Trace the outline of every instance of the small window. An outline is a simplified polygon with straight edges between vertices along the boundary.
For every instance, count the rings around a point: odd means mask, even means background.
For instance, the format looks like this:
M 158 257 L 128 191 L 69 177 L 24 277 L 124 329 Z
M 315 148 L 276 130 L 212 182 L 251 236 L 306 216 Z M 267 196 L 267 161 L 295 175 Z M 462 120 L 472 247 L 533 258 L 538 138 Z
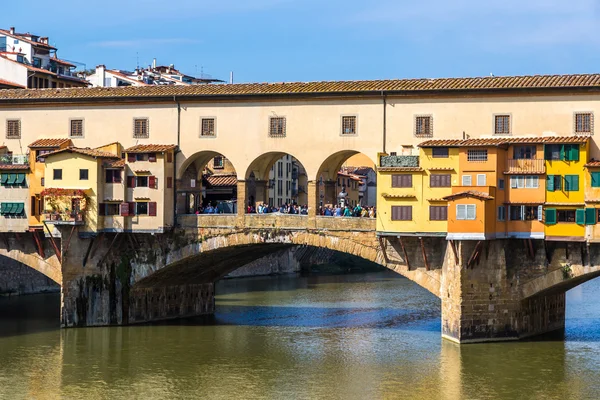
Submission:
M 600 187 L 600 172 L 596 171 L 590 173 L 591 175 L 591 187 L 596 187 L 596 188 Z
M 286 117 L 269 117 L 269 136 L 274 137 L 286 137 Z
M 87 169 L 80 169 L 79 172 L 79 179 L 82 180 L 88 180 L 89 176 L 89 170 Z
M 213 165 L 214 169 L 223 169 L 224 167 L 224 160 L 222 156 L 215 156 L 213 160 Z
M 135 160 L 138 161 L 148 161 L 149 157 L 148 158 L 148 153 L 136 153 L 135 156 Z
M 110 216 L 119 216 L 120 214 L 120 204 L 112 203 L 101 203 L 99 209 L 100 207 L 99 215 Z
M 117 169 L 108 169 L 110 170 L 106 170 L 106 177 L 105 182 L 108 183 L 121 183 L 122 181 L 121 175 L 121 171 Z
M 392 175 L 392 187 L 395 188 L 411 188 L 412 186 L 412 175 L 408 174 L 394 174 L 396 175 Z
M 475 220 L 476 218 L 476 205 L 472 204 L 460 204 L 456 205 L 456 219 L 459 220 Z
M 500 190 L 504 190 L 505 186 L 505 182 L 504 179 L 499 179 L 498 184 L 498 189 Z
M 525 188 L 532 188 L 537 189 L 539 186 L 539 177 L 537 176 L 525 176 Z
M 576 210 L 572 209 L 570 210 L 556 210 L 557 216 L 557 221 L 560 222 L 575 222 L 576 218 Z
M 575 113 L 574 122 L 574 130 L 576 134 L 586 134 L 590 135 L 593 134 L 593 113 Z
M 484 162 L 488 160 L 488 153 L 487 149 L 482 149 L 484 150 L 468 150 L 467 153 L 467 161 L 472 162 Z
M 148 215 L 148 202 L 136 202 L 136 215 Z
M 463 175 L 462 178 L 462 186 L 472 186 L 472 176 L 470 175 Z
M 146 176 L 137 176 L 136 179 L 136 187 L 148 187 L 148 177 Z
M 430 177 L 430 187 L 451 187 L 451 175 L 449 174 L 431 174 Z
M 495 125 L 494 129 L 494 133 L 500 135 L 507 135 L 511 133 L 510 128 L 510 115 L 497 115 L 493 118 L 495 119 L 494 125 Z
M 516 159 L 535 159 L 536 157 L 536 146 L 532 145 L 530 146 L 515 146 L 513 152 L 513 158 Z
M 432 116 L 415 116 L 415 137 L 433 137 L 433 125 Z
M 149 122 L 148 118 L 135 118 L 134 121 L 134 128 L 133 137 L 136 138 L 140 139 L 149 138 Z
M 357 117 L 355 116 L 342 116 L 342 135 L 355 135 L 357 132 L 356 127 Z
M 447 211 L 448 207 L 446 206 L 431 206 L 429 207 L 430 215 L 430 221 L 447 221 Z
M 10 119 L 6 121 L 6 138 L 9 139 L 20 139 L 21 137 L 21 121 L 17 119 Z
M 202 118 L 201 121 L 201 136 L 204 137 L 214 137 L 215 135 L 215 118 Z
M 412 206 L 393 206 L 391 207 L 392 215 L 392 220 L 395 221 L 411 221 L 412 219 Z
M 498 221 L 505 221 L 506 217 L 506 210 L 505 206 L 499 206 L 497 209 L 497 215 Z
M 486 175 L 484 174 L 477 174 L 477 186 L 486 186 Z
M 565 175 L 564 180 L 564 190 L 567 191 L 579 191 L 579 176 L 577 175 Z
M 449 148 L 447 147 L 436 147 L 432 148 L 432 157 L 435 158 L 448 158 L 449 156 Z
M 562 179 L 561 175 L 548 175 L 547 178 L 547 191 L 560 191 L 562 188 Z
M 73 138 L 82 138 L 84 137 L 83 128 L 83 120 L 81 119 L 72 119 L 70 122 L 70 137 Z
M 62 180 L 62 169 L 53 169 L 53 179 L 56 180 Z

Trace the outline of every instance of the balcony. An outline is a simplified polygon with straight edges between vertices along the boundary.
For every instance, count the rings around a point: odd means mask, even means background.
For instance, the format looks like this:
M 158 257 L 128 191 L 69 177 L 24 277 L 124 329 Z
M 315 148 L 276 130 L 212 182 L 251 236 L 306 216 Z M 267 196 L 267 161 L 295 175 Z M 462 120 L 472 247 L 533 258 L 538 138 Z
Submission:
M 75 212 L 65 212 L 61 213 L 57 212 L 47 213 L 45 215 L 45 222 L 52 224 L 59 225 L 84 225 L 84 215 L 82 211 Z
M 509 159 L 507 162 L 505 174 L 520 174 L 524 173 L 535 174 L 545 174 L 545 160 L 541 159 Z
M 414 168 L 419 168 L 419 156 L 411 155 L 391 155 L 387 156 L 380 156 L 380 167 L 391 167 Z
M 0 155 L 0 165 L 29 165 L 29 155 L 27 154 L 18 155 L 10 154 L 4 154 Z

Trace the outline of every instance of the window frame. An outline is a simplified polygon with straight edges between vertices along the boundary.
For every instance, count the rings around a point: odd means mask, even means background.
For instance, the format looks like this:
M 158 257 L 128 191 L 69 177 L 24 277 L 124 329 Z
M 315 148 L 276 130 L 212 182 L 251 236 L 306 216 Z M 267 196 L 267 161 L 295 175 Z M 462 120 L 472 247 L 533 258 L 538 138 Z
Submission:
M 69 121 L 69 138 L 72 139 L 81 139 L 85 138 L 85 119 L 83 118 L 70 118 Z M 79 136 L 74 136 L 73 133 L 73 123 L 77 121 L 81 121 L 81 135 Z
M 449 158 L 449 147 L 433 147 L 432 150 L 432 158 Z M 441 151 L 442 149 L 442 154 L 436 154 L 436 150 L 439 151 Z
M 477 207 L 476 204 L 456 204 L 456 220 L 476 220 L 476 211 Z M 460 219 L 460 211 L 459 211 L 463 206 L 464 208 L 464 217 Z M 473 218 L 469 218 L 469 211 L 470 207 L 473 211 Z
M 79 180 L 89 180 L 89 169 L 79 169 Z
M 150 138 L 149 117 L 134 117 L 133 120 L 133 128 L 132 137 L 135 139 L 148 139 Z M 138 121 L 145 121 L 145 134 L 141 134 L 139 136 L 136 132 L 137 126 Z
M 593 135 L 594 131 L 594 115 L 593 111 L 577 111 L 573 113 L 573 134 L 578 135 Z M 578 131 L 578 120 L 577 120 L 579 116 L 583 116 L 585 115 L 589 115 L 590 120 L 589 121 L 589 131 Z
M 448 205 L 441 206 L 437 205 L 429 205 L 429 220 L 432 221 L 447 221 L 448 219 Z M 435 213 L 432 213 L 432 211 L 437 210 L 443 210 L 441 209 L 445 209 L 445 211 L 441 213 L 440 218 L 433 218 Z M 444 219 L 444 215 L 445 213 L 445 217 Z
M 53 180 L 61 180 L 63 179 L 63 175 L 62 173 L 63 171 L 61 167 L 60 169 L 54 168 L 53 171 Z
M 21 118 L 8 118 L 6 119 L 5 128 L 5 138 L 8 140 L 20 140 L 22 136 L 22 127 Z M 16 123 L 17 125 L 18 135 L 14 136 L 9 135 L 11 129 L 9 128 L 11 123 Z
M 205 117 L 200 117 L 200 132 L 199 137 L 202 138 L 216 138 L 217 134 L 217 124 L 216 122 L 217 118 L 213 116 L 203 116 Z M 210 121 L 208 120 L 212 120 L 212 125 L 213 133 L 211 134 L 204 134 L 204 121 Z
M 510 113 L 496 113 L 498 114 L 493 114 L 493 134 L 498 136 L 502 136 L 511 135 L 512 133 L 512 114 Z M 509 130 L 506 132 L 499 132 L 497 128 L 498 128 L 498 119 L 501 118 L 508 118 L 507 130 Z
M 430 180 L 429 184 L 430 188 L 446 188 L 451 187 L 452 183 L 452 174 L 429 174 Z M 436 177 L 435 180 L 439 182 L 441 184 L 434 184 L 434 179 L 432 178 Z M 443 185 L 443 184 L 446 179 L 448 184 L 449 185 Z
M 358 115 L 356 114 L 342 114 L 340 117 L 340 136 L 357 136 L 358 134 Z M 353 120 L 354 128 L 353 132 L 349 133 L 345 133 L 344 130 L 345 128 L 344 124 L 344 120 L 348 118 Z
M 461 176 L 461 186 L 466 186 L 471 187 L 473 182 L 472 181 L 472 175 L 468 174 L 465 174 Z M 469 180 L 469 184 L 465 184 L 465 178 L 468 178 Z
M 412 210 L 412 206 L 410 205 L 394 205 L 396 206 L 391 206 L 391 213 L 390 217 L 392 221 L 412 221 L 413 219 Z M 410 217 L 411 218 L 402 218 L 403 214 L 402 210 L 410 210 L 408 213 Z M 398 214 L 397 214 L 393 211 L 398 208 Z M 395 218 L 396 215 L 399 215 L 400 218 Z
M 279 115 L 275 116 L 269 116 L 268 123 L 268 136 L 274 138 L 283 138 L 287 136 L 287 120 L 286 116 L 282 116 Z M 283 122 L 282 126 L 281 133 L 275 132 L 274 134 L 273 128 L 274 126 L 273 121 L 275 120 L 280 120 Z
M 413 132 L 415 137 L 424 138 L 429 138 L 434 136 L 434 119 L 432 114 L 418 114 L 414 115 Z M 419 125 L 420 127 L 419 120 L 428 120 L 428 126 L 426 126 L 427 130 L 424 132 L 420 132 Z
M 391 175 L 391 187 L 394 188 L 412 188 L 413 186 L 413 176 L 414 175 L 406 173 L 408 174 L 395 174 Z M 405 178 L 408 177 L 409 185 L 403 185 L 404 179 L 402 178 Z
M 470 162 L 487 162 L 489 154 L 488 149 L 467 149 L 467 161 Z

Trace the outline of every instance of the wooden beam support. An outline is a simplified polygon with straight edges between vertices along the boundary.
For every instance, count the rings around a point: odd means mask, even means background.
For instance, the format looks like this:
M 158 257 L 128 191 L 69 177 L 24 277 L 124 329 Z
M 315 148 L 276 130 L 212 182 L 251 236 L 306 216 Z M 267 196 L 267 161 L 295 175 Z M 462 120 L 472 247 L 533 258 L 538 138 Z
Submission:
M 533 261 L 535 258 L 535 253 L 532 241 L 529 237 L 529 239 L 527 239 L 527 244 L 530 256 Z
M 408 256 L 401 236 L 397 236 L 398 239 L 404 256 L 407 267 L 410 271 L 410 264 Z
M 92 247 L 97 239 L 97 236 L 94 236 L 90 241 L 85 255 L 83 260 L 82 265 L 84 268 L 87 263 L 88 259 L 88 258 L 90 254 Z
M 114 237 L 106 252 L 98 264 L 100 266 L 104 261 L 110 252 L 117 239 L 119 236 L 120 232 L 117 232 Z
M 105 233 L 103 232 L 102 232 L 97 236 L 97 240 L 94 240 L 95 247 L 93 247 L 89 256 L 93 258 L 97 250 L 102 242 L 104 238 Z
M 378 239 L 380 245 L 382 250 L 384 259 L 386 263 L 389 263 L 389 260 L 387 254 L 387 248 L 385 240 L 384 241 L 383 237 L 379 236 Z
M 454 255 L 455 260 L 455 264 L 458 265 L 459 263 L 459 259 L 457 250 L 455 245 L 454 240 L 449 240 L 452 251 Z
M 42 243 L 37 230 L 33 230 L 32 234 L 33 236 L 34 242 L 36 245 L 38 252 L 39 255 L 43 258 L 45 258 L 45 254 Z
M 482 241 L 478 241 L 478 242 L 473 251 L 469 259 L 467 264 L 467 268 L 471 268 L 476 260 L 479 254 L 481 246 L 482 246 Z
M 67 241 L 64 247 L 63 252 L 63 258 L 66 257 L 70 244 L 70 242 L 76 227 L 76 225 L 73 225 Z
M 419 239 L 421 247 L 423 257 L 426 269 L 426 271 L 429 271 L 430 269 L 427 257 L 423 239 L 421 236 Z
M 52 234 L 45 221 L 43 221 L 43 224 L 50 236 L 51 243 L 57 257 L 60 263 L 62 263 L 62 257 L 61 252 L 56 243 Z

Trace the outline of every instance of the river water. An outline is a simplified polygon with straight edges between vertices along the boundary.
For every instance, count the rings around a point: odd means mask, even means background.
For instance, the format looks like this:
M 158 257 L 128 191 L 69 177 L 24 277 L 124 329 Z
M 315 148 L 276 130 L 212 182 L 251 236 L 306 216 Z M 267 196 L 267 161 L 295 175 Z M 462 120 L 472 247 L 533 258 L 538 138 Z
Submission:
M 519 342 L 459 346 L 440 338 L 440 300 L 415 284 L 390 272 L 298 278 L 294 276 L 225 280 L 217 284 L 217 311 L 214 317 L 143 326 L 59 330 L 58 325 L 59 294 L 0 299 L 0 399 L 53 398 L 111 399 L 115 398 L 302 399 L 600 399 L 600 281 L 592 281 L 568 292 L 566 340 Z

